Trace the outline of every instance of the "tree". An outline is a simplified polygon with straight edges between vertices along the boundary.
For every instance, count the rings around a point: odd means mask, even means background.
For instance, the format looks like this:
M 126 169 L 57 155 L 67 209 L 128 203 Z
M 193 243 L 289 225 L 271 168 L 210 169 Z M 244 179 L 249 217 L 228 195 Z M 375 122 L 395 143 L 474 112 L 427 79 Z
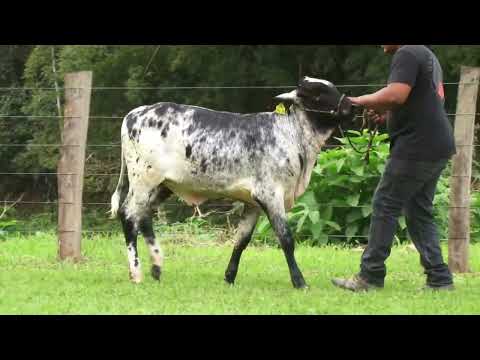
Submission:
M 137 106 L 165 101 L 189 104 L 227 111 L 246 113 L 273 110 L 276 105 L 274 96 L 286 89 L 148 89 L 143 88 L 202 86 L 293 86 L 305 75 L 327 79 L 337 84 L 384 84 L 388 76 L 390 57 L 383 55 L 379 45 L 352 46 L 245 45 L 225 46 L 112 46 L 106 45 L 84 46 L 55 46 L 57 77 L 53 75 L 51 46 L 0 46 L 0 85 L 39 88 L 54 88 L 55 79 L 61 87 L 66 72 L 92 70 L 94 87 L 128 87 L 129 89 L 93 90 L 88 143 L 93 144 L 119 144 L 122 117 Z M 1 94 L 0 113 L 37 117 L 33 119 L 27 117 L 1 123 L 0 143 L 19 143 L 58 144 L 60 140 L 58 112 L 56 106 L 57 93 L 53 90 L 36 90 Z M 26 172 L 55 172 L 59 148 L 1 147 L 0 152 L 0 164 L 5 171 Z M 433 46 L 444 68 L 446 82 L 458 82 L 460 65 L 480 66 L 480 46 Z M 119 165 L 120 148 L 88 148 L 87 173 L 117 172 Z M 86 177 L 86 193 L 97 199 L 113 189 L 116 177 Z M 446 86 L 448 112 L 455 112 L 456 86 Z M 377 87 L 349 87 L 341 89 L 348 95 L 353 96 L 376 90 Z M 55 176 L 33 178 L 52 189 L 56 189 Z M 8 178 L 23 187 L 33 177 L 25 177 L 20 180 Z M 118 118 L 106 119 L 94 118 L 100 116 Z

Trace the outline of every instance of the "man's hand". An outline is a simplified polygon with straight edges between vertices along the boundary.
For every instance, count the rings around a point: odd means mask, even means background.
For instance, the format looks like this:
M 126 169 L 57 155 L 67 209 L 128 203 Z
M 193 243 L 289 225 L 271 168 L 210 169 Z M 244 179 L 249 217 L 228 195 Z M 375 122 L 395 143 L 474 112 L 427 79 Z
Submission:
M 380 113 L 372 109 L 367 110 L 367 115 L 369 119 L 374 120 L 375 124 L 382 125 L 386 122 L 387 116 L 387 112 Z M 349 99 L 353 104 L 361 106 L 361 99 L 353 97 L 349 98 Z
M 373 110 L 368 110 L 367 115 L 369 118 L 375 122 L 375 124 L 382 125 L 386 122 L 387 117 L 387 113 L 380 114 L 376 112 Z

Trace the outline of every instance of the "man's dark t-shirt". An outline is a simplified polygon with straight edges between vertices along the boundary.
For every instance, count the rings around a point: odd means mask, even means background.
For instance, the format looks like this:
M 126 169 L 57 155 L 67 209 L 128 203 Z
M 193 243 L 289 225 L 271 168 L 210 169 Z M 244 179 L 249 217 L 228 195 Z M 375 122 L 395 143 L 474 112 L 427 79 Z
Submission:
M 456 153 L 453 131 L 444 107 L 443 73 L 437 58 L 425 45 L 406 45 L 398 49 L 393 58 L 388 83 L 404 83 L 411 86 L 412 90 L 405 104 L 394 110 L 387 122 L 387 126 L 391 144 L 391 156 L 396 158 L 423 161 L 434 161 L 449 158 Z

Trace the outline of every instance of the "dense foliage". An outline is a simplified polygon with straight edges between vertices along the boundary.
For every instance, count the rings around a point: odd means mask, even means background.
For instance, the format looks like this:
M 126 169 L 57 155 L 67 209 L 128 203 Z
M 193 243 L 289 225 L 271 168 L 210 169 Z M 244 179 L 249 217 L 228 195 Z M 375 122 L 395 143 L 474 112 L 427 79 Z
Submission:
M 372 210 L 372 198 L 384 169 L 389 153 L 389 147 L 386 134 L 375 137 L 368 164 L 364 156 L 354 151 L 345 138 L 338 139 L 344 146 L 319 153 L 317 164 L 313 172 L 310 185 L 306 192 L 297 202 L 295 206 L 289 213 L 289 221 L 298 241 L 305 241 L 314 245 L 320 245 L 336 243 L 346 243 L 357 244 L 366 243 Z M 450 189 L 450 169 L 447 168 L 439 182 L 434 203 L 434 213 L 436 222 L 438 226 L 440 238 L 445 241 L 448 237 L 448 212 Z M 476 190 L 472 195 L 472 223 L 471 241 L 480 241 L 480 193 Z M 276 241 L 267 218 L 263 217 L 256 228 L 260 237 L 272 242 Z M 363 134 L 358 132 L 350 131 L 351 140 L 354 145 L 362 150 L 366 149 L 368 141 L 367 132 Z M 400 217 L 396 239 L 398 243 L 407 241 L 409 237 L 406 227 L 405 217 Z
M 276 106 L 273 97 L 284 89 L 269 88 L 295 85 L 300 77 L 304 75 L 328 79 L 336 84 L 375 84 L 369 87 L 341 87 L 349 95 L 357 95 L 378 89 L 387 79 L 390 59 L 377 45 L 351 46 L 240 45 L 230 46 L 118 46 L 104 45 L 82 46 L 37 46 L 3 45 L 0 49 L 0 116 L 0 165 L 1 173 L 28 173 L 24 175 L 0 177 L 0 199 L 17 197 L 21 193 L 26 192 L 25 200 L 50 201 L 57 199 L 56 177 L 51 175 L 31 175 L 30 173 L 55 173 L 59 153 L 58 147 L 11 146 L 17 144 L 60 144 L 61 112 L 56 105 L 58 96 L 62 102 L 62 92 L 55 91 L 55 82 L 62 88 L 64 73 L 91 69 L 94 75 L 94 87 L 116 87 L 116 89 L 98 89 L 93 91 L 88 144 L 105 144 L 118 145 L 122 117 L 134 107 L 161 101 L 169 101 L 192 104 L 222 110 L 239 112 L 272 111 Z M 380 174 L 384 158 L 383 145 L 379 144 L 370 164 L 367 168 L 345 147 L 322 153 L 309 190 L 303 199 L 292 212 L 291 219 L 299 234 L 311 236 L 314 243 L 324 243 L 345 228 L 348 241 L 362 241 L 359 237 L 366 232 L 370 208 L 371 194 Z M 461 65 L 480 66 L 480 46 L 434 45 L 433 50 L 437 53 L 444 69 L 446 82 L 458 82 Z M 88 147 L 86 174 L 118 173 L 120 150 L 118 147 Z M 117 176 L 86 176 L 84 199 L 99 202 L 108 202 L 117 180 Z M 179 87 L 185 86 L 257 86 L 266 88 L 250 89 L 151 89 L 161 87 Z M 457 85 L 447 85 L 446 90 L 448 113 L 455 113 Z M 439 201 L 448 202 L 445 198 L 448 184 L 441 182 Z M 348 184 L 349 195 L 338 196 L 340 190 L 346 190 Z M 333 201 L 340 207 L 324 206 Z M 360 206 L 350 210 L 345 206 Z

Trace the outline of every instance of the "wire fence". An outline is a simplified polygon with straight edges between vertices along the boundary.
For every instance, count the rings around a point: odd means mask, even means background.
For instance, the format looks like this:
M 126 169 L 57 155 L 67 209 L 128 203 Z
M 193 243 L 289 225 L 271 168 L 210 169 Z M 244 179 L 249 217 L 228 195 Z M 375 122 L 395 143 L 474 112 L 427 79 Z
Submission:
M 54 119 L 75 118 L 79 118 L 74 116 L 67 116 L 35 115 L 28 115 L 30 116 L 22 115 L 4 115 L 0 114 L 0 119 L 23 119 L 21 118 L 28 119 Z M 123 120 L 125 116 L 89 116 L 89 119 L 96 119 L 113 120 L 111 119 L 119 120 Z M 447 113 L 447 117 L 452 117 L 456 116 L 460 117 L 465 116 L 479 116 L 480 113 Z M 354 118 L 359 119 L 363 116 L 359 115 Z
M 274 89 L 294 89 L 298 87 L 294 85 L 252 86 L 239 86 L 231 85 L 229 86 L 222 85 L 218 86 L 167 86 L 145 87 L 123 87 L 119 86 L 105 87 L 90 87 L 86 88 L 78 87 L 57 87 L 59 88 L 51 87 L 0 87 L 0 91 L 38 91 L 81 90 L 106 91 L 147 90 L 230 90 L 237 90 Z M 334 86 L 338 88 L 363 88 L 384 87 L 389 84 L 383 83 L 381 84 L 339 84 Z M 447 82 L 443 85 L 454 85 L 458 86 L 471 85 L 478 85 L 478 82 Z
M 131 90 L 154 91 L 195 90 L 252 90 L 295 89 L 297 86 L 286 85 L 284 86 L 168 86 L 146 87 L 101 87 L 81 88 L 29 87 L 24 88 L 14 87 L 0 87 L 0 92 L 15 91 L 40 91 L 79 90 L 106 91 L 122 91 Z M 25 201 L 5 200 L 0 202 L 6 205 L 46 205 L 58 207 L 58 205 L 73 205 L 73 202 L 50 201 Z M 0 172 L 0 176 L 74 176 L 79 174 L 71 173 L 43 172 Z M 68 117 L 56 115 L 30 115 L 0 114 L 0 120 L 17 119 L 61 119 Z M 31 143 L 9 144 L 0 144 L 0 147 L 26 147 L 47 148 L 78 147 L 82 145 L 50 144 L 39 144 Z M 335 86 L 338 88 L 381 88 L 388 84 L 344 84 Z M 355 209 L 370 208 L 370 205 L 360 205 L 354 206 L 338 205 L 330 203 L 318 204 L 318 207 L 345 208 Z M 87 144 L 86 148 L 121 148 L 120 142 L 110 144 Z M 43 229 L 33 229 L 23 230 L 16 229 L 12 230 L 0 230 L 0 233 L 33 233 L 46 231 Z M 81 231 L 85 234 L 116 233 L 119 229 L 95 229 Z M 122 120 L 125 116 L 113 116 L 93 115 L 88 119 L 103 120 Z M 84 177 L 118 177 L 120 173 L 85 173 Z M 231 208 L 232 204 L 220 203 L 207 203 L 202 205 L 202 208 Z M 83 207 L 100 206 L 109 207 L 111 202 L 82 202 Z M 448 82 L 443 85 L 455 86 L 478 85 L 478 82 Z M 447 117 L 479 116 L 480 113 L 448 113 Z M 161 205 L 166 208 L 177 208 L 185 205 L 181 203 L 165 203 Z M 445 208 L 452 209 L 459 208 L 480 209 L 480 207 L 468 206 L 463 207 L 445 206 L 436 205 L 436 208 Z M 183 236 L 186 234 L 170 233 L 162 233 L 161 236 Z M 330 238 L 352 238 L 345 235 L 326 235 Z M 480 145 L 458 144 L 456 146 L 480 147 Z M 324 148 L 337 148 L 343 145 L 325 145 Z M 355 235 L 354 238 L 365 238 L 368 236 Z M 79 118 L 74 115 L 67 118 Z M 450 175 L 455 178 L 463 176 Z M 362 118 L 362 115 L 355 118 Z
M 212 234 L 193 232 L 177 232 L 171 233 L 167 232 L 157 231 L 156 238 L 159 240 L 171 238 L 178 239 L 176 238 L 184 239 L 193 235 L 204 236 L 210 238 L 214 235 L 219 236 L 225 231 L 218 231 L 217 234 Z M 5 233 L 9 235 L 16 234 L 33 234 L 58 233 L 58 231 L 46 231 L 40 228 L 39 229 L 23 230 L 0 230 L 0 234 Z M 120 231 L 117 229 L 98 229 L 96 230 L 82 230 L 82 234 L 93 236 L 96 235 L 115 235 L 121 237 Z M 324 235 L 329 239 L 350 239 L 354 238 L 367 240 L 369 235 L 356 235 L 352 236 L 340 235 Z M 255 234 L 251 237 L 255 240 L 260 241 L 270 239 L 268 236 L 260 236 Z M 310 240 L 312 236 L 304 235 L 295 235 L 295 238 L 301 240 Z M 403 242 L 411 239 L 404 237 L 396 237 L 395 240 Z M 439 241 L 445 242 L 449 240 L 454 240 L 455 238 L 448 237 L 450 238 L 439 238 Z M 73 231 L 60 231 L 63 232 L 75 232 Z

